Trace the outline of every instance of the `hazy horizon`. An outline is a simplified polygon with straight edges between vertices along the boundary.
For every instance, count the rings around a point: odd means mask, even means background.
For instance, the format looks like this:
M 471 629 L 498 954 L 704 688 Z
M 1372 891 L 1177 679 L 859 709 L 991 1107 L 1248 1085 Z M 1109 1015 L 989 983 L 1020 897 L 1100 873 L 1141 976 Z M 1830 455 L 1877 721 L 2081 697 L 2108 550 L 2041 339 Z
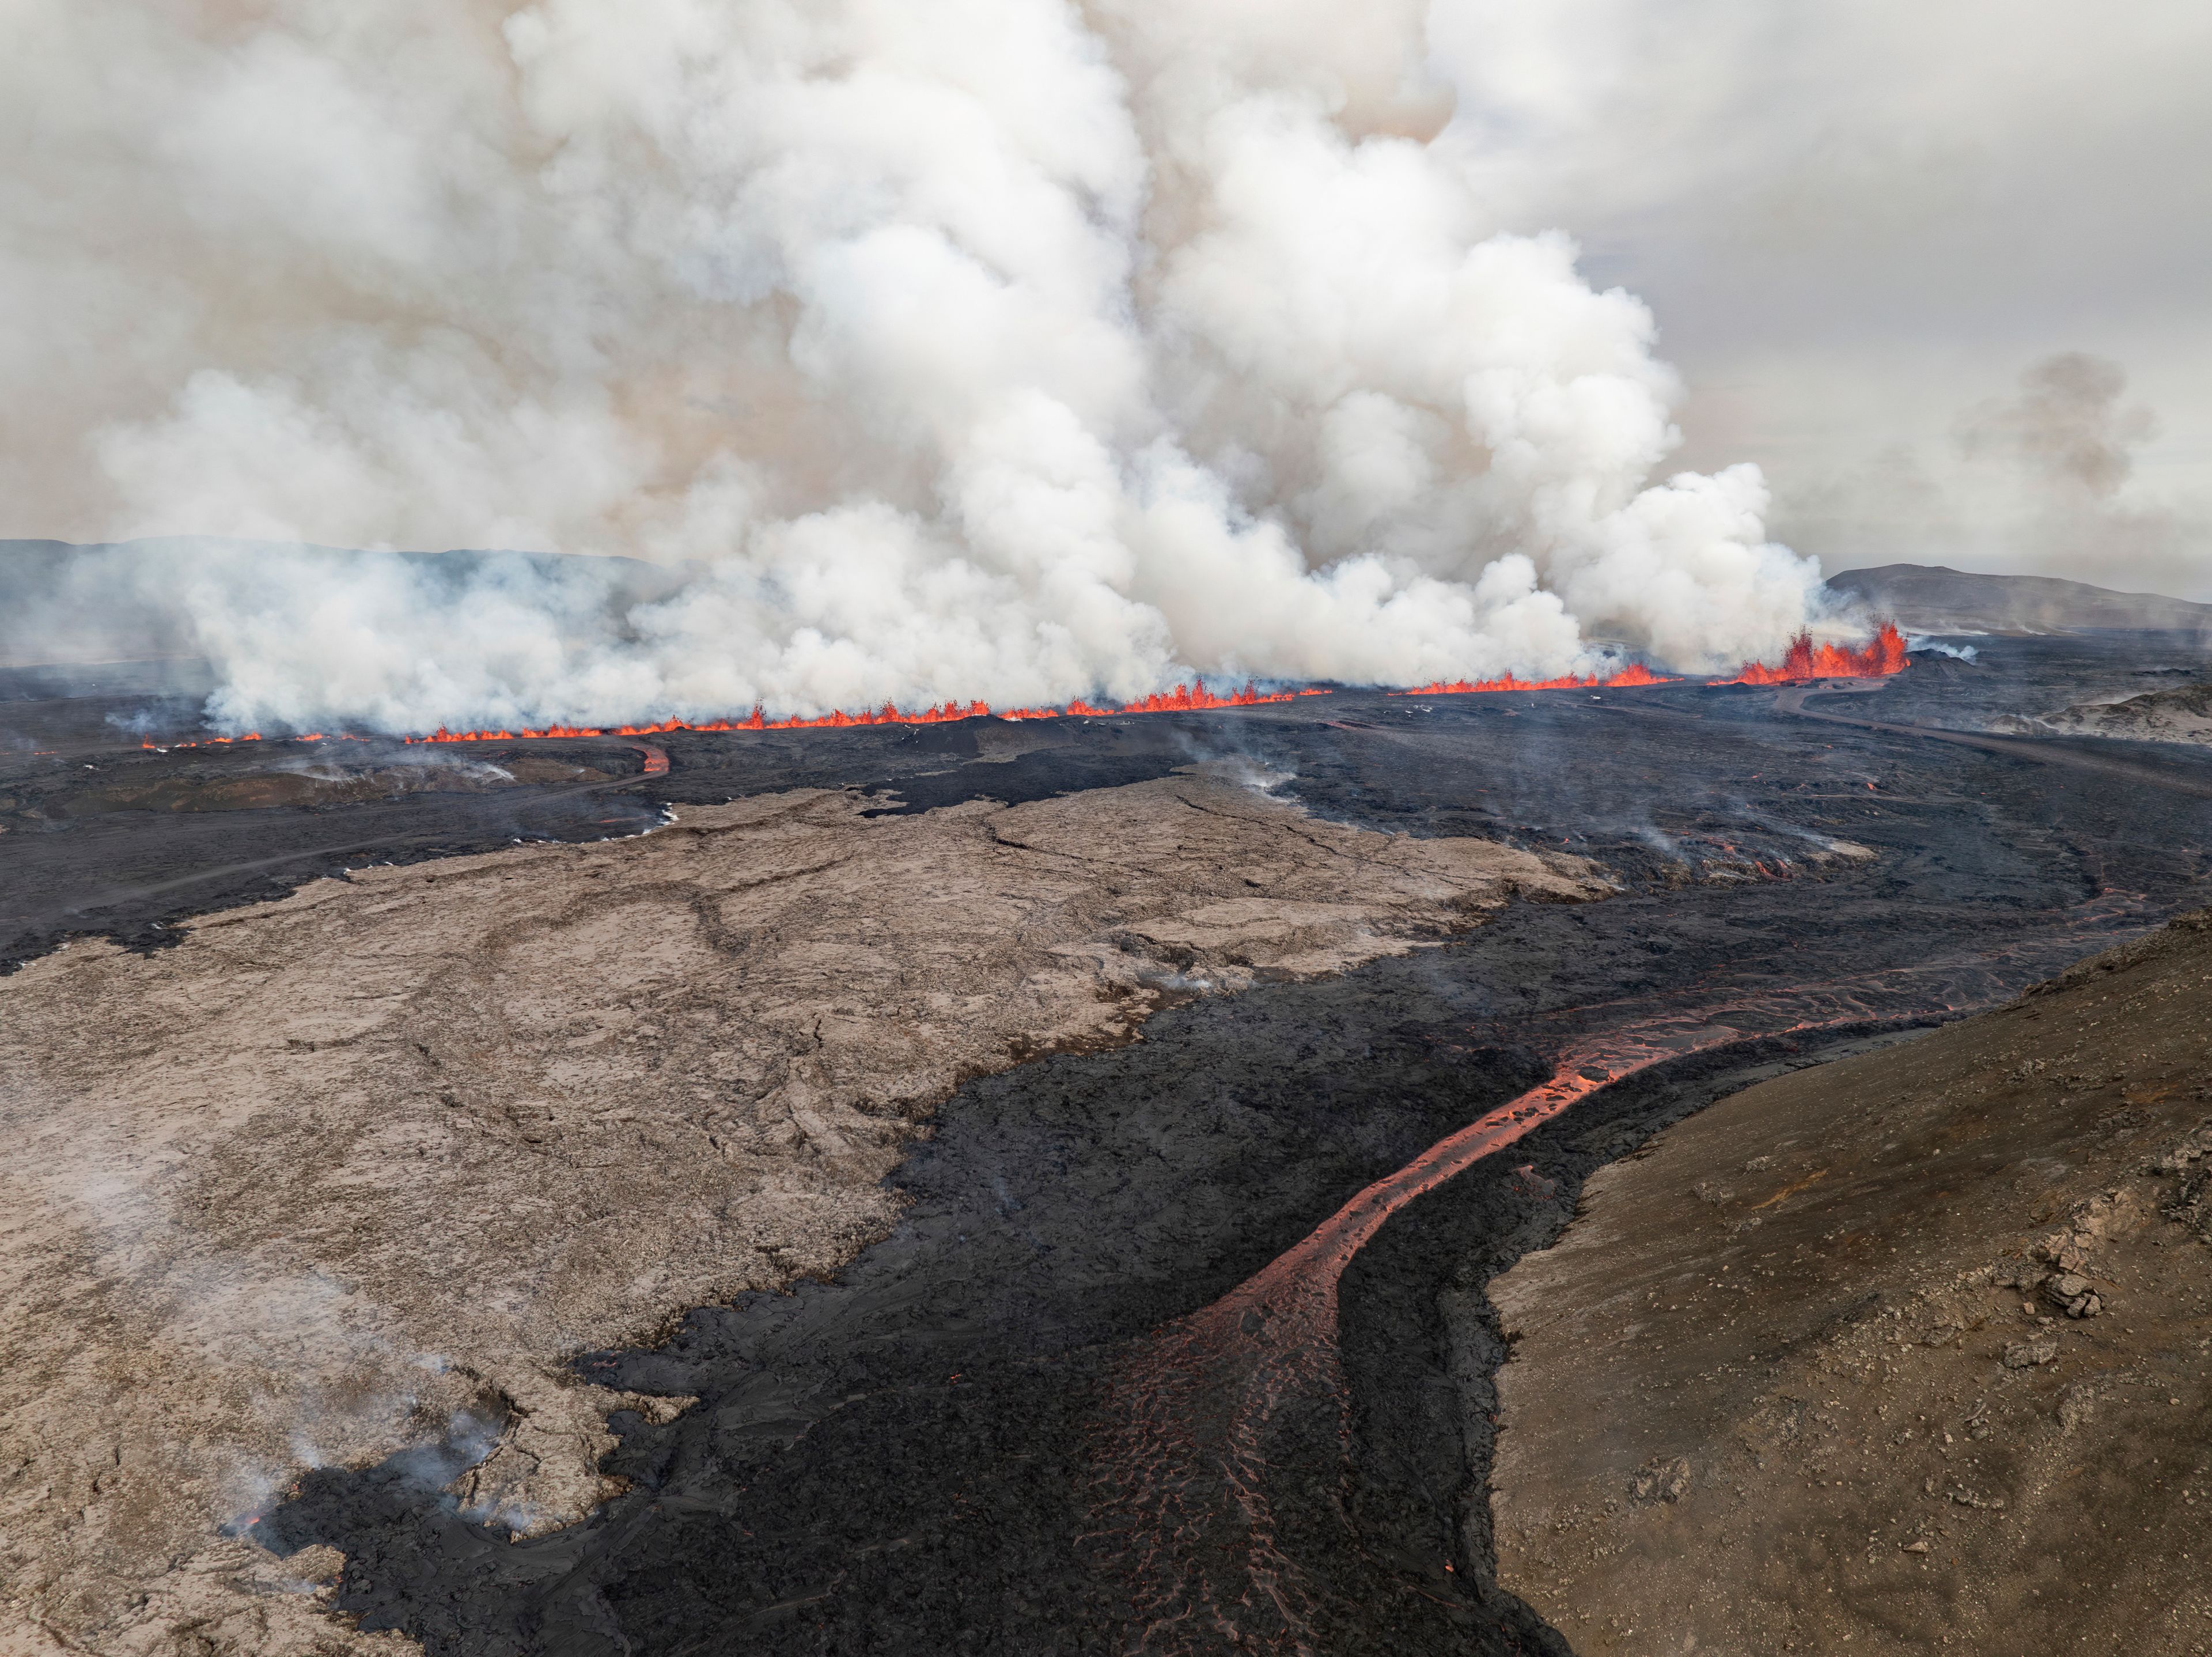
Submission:
M 1689 670 L 1768 655 L 1802 626 L 1836 623 L 1820 572 L 1911 561 L 2212 600 L 2212 331 L 2199 289 L 2212 239 L 2212 14 L 2165 3 L 2094 17 L 2052 0 L 1966 0 L 1946 10 L 1574 0 L 1534 13 L 1493 0 L 1259 5 L 1252 0 L 964 0 L 926 19 L 887 0 L 626 8 L 605 0 L 264 0 L 215 9 L 22 0 L 9 82 L 0 533 L 87 542 L 144 537 L 620 554 L 704 572 L 605 637 L 578 634 L 591 591 L 505 586 L 464 618 L 365 565 L 353 586 L 249 557 L 144 583 L 228 664 L 240 716 L 592 719 L 621 710 L 1140 694 L 1184 672 L 1378 681 L 1589 671 L 1620 653 Z

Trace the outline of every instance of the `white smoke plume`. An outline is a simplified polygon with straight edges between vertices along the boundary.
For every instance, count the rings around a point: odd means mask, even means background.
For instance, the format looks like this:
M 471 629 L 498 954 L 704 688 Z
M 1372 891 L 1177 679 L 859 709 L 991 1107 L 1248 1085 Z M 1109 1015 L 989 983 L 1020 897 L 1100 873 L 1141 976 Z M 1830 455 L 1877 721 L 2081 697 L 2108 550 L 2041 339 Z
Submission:
M 1189 674 L 1376 682 L 1587 669 L 1620 647 L 1687 669 L 1771 653 L 1813 610 L 1818 568 L 1766 539 L 1756 468 L 1651 480 L 1678 439 L 1650 313 L 1626 293 L 1592 291 L 1565 235 L 1507 234 L 1486 213 L 1428 61 L 1422 4 L 1315 0 L 7 0 L 15 49 L 0 71 L 12 245 L 1 253 L 3 490 L 18 512 L 71 535 L 227 537 L 171 550 L 154 585 L 223 675 L 218 716 L 270 728 L 605 721 L 988 698 L 1000 706 L 1144 694 Z M 423 563 L 289 554 L 240 542 L 471 546 L 629 554 L 668 572 L 647 598 L 572 564 L 490 563 L 459 584 Z

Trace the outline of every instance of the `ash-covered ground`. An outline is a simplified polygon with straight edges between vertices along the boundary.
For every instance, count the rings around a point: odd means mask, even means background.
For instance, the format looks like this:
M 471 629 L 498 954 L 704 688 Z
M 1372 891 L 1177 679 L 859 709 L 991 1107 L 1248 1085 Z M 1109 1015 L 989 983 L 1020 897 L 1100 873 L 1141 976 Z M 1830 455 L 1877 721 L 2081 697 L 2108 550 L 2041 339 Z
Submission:
M 699 1398 L 668 1421 L 618 1413 L 605 1474 L 629 1487 L 584 1522 L 525 1541 L 467 1518 L 447 1486 L 482 1443 L 313 1472 L 252 1533 L 278 1554 L 333 1545 L 347 1556 L 334 1606 L 441 1652 L 1307 1650 L 1353 1652 L 1562 1650 L 1559 1636 L 1493 1585 L 1486 1482 L 1500 1343 L 1482 1285 L 1565 1222 L 1583 1177 L 1673 1119 L 1753 1080 L 1996 1001 L 2104 944 L 2205 900 L 2212 755 L 2085 739 L 1966 746 L 1912 728 L 1983 732 L 1996 712 L 2069 705 L 2174 654 L 2155 639 L 1979 640 L 1976 662 L 1929 659 L 1866 696 L 1803 698 L 1737 687 L 1452 697 L 1343 694 L 1215 715 L 469 746 L 428 787 L 396 774 L 423 752 L 375 744 L 141 749 L 139 740 L 181 735 L 145 692 L 4 704 L 15 749 L 0 769 L 0 922 L 19 960 L 75 932 L 158 947 L 169 923 L 319 872 L 540 838 L 596 839 L 679 807 L 805 789 L 860 789 L 864 809 L 926 814 L 969 801 L 1037 801 L 1145 782 L 1196 764 L 1238 767 L 1317 818 L 1361 831 L 1478 839 L 1596 860 L 1621 888 L 1597 903 L 1518 905 L 1449 943 L 1157 1012 L 1133 1044 L 995 1065 L 937 1109 L 930 1135 L 889 1179 L 901 1209 L 891 1231 L 840 1270 L 693 1313 L 664 1344 L 574 1354 L 575 1378 L 641 1397 Z M 1250 1402 L 1232 1361 L 1158 1380 L 1158 1335 L 1250 1280 L 1367 1185 L 1546 1078 L 1564 1049 L 1657 1026 L 1724 1034 L 1609 1087 L 1395 1214 L 1342 1274 L 1340 1336 L 1318 1386 Z M 328 794 L 252 805 L 239 792 L 305 775 Z M 1237 1338 L 1267 1347 L 1265 1309 Z

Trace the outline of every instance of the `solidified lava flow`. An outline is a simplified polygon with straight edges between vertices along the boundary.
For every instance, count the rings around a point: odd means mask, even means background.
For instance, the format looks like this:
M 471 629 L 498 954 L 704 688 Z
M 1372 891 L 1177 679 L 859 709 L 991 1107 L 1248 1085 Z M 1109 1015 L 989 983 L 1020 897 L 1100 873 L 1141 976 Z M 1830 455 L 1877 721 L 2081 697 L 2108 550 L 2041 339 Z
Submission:
M 2159 761 L 2172 786 L 2114 789 L 2103 774 L 1879 728 L 1808 722 L 1798 706 L 1683 682 L 1605 698 L 1361 694 L 1167 721 L 1077 719 L 1007 736 L 980 722 L 788 733 L 648 736 L 670 767 L 601 771 L 568 830 L 550 784 L 538 822 L 597 838 L 611 800 L 647 813 L 794 789 L 854 789 L 877 817 L 1069 796 L 1170 775 L 1198 749 L 1261 764 L 1321 819 L 1423 838 L 1473 836 L 1591 855 L 1622 882 L 1603 903 L 1512 905 L 1437 948 L 1158 1010 L 1136 1043 L 1041 1057 L 964 1084 L 890 1181 L 902 1218 L 832 1275 L 699 1305 L 666 1342 L 578 1354 L 577 1379 L 687 1409 L 615 1412 L 604 1476 L 623 1489 L 581 1525 L 525 1539 L 485 1524 L 411 1461 L 309 1473 L 253 1532 L 281 1555 L 322 1543 L 346 1556 L 337 1608 L 416 1638 L 433 1657 L 632 1657 L 737 1645 L 766 1654 L 975 1652 L 1018 1657 L 1261 1648 L 1355 1657 L 1563 1655 L 1563 1638 L 1495 1581 L 1487 1489 L 1504 1339 L 1485 1285 L 1569 1222 L 1583 1179 L 1719 1098 L 2009 995 L 2200 894 L 2212 876 L 2199 831 L 2212 760 L 2178 752 Z M 1970 691 L 1982 705 L 2055 705 L 2089 675 L 2130 669 L 2133 644 L 1997 640 L 1975 668 L 1918 657 L 1866 708 L 1910 718 Z M 410 796 L 407 818 L 262 813 L 266 856 L 365 839 L 388 818 L 453 850 L 506 834 L 521 790 Z M 155 820 L 171 838 L 208 825 L 210 865 L 238 861 L 228 822 L 116 812 L 72 832 L 9 836 L 75 904 L 85 856 Z M 258 761 L 222 751 L 126 762 L 213 789 Z M 70 766 L 48 787 L 52 817 L 116 779 Z
M 1394 1215 L 1595 1092 L 1658 1063 L 1749 1041 L 1954 1015 L 2001 1002 L 2017 981 L 2002 969 L 2021 950 L 2003 950 L 1696 1004 L 1602 1009 L 1626 1021 L 1568 1042 L 1548 1079 L 1434 1144 L 1395 1173 L 1366 1186 L 1305 1238 L 1227 1295 L 1141 1339 L 1107 1379 L 1093 1443 L 1093 1528 L 1085 1538 L 1094 1568 L 1121 1581 L 1134 1618 L 1127 1650 L 1173 1656 L 1211 1651 L 1276 1650 L 1314 1657 L 1328 1648 L 1317 1629 L 1324 1593 L 1282 1542 L 1269 1487 L 1281 1450 L 1310 1459 L 1315 1444 L 1334 1441 L 1349 1469 L 1352 1409 L 1338 1348 L 1339 1285 L 1347 1265 Z M 2144 905 L 2132 894 L 2109 893 L 2079 907 L 2067 929 L 2088 947 L 2140 926 Z

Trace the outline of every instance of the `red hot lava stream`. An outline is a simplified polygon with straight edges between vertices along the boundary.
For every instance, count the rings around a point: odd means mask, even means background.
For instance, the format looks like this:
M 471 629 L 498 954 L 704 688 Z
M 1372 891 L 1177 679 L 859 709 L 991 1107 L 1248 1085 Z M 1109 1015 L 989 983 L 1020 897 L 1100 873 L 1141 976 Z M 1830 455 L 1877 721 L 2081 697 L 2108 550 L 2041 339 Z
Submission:
M 853 715 L 838 710 L 822 716 L 768 719 L 757 705 L 746 719 L 691 722 L 672 718 L 657 722 L 599 728 L 556 726 L 540 729 L 449 731 L 441 727 L 428 736 L 407 738 L 408 742 L 473 742 L 553 737 L 633 736 L 677 731 L 721 732 L 846 728 L 886 724 L 925 725 L 993 716 L 1014 721 L 1076 716 L 1103 716 L 1236 708 L 1294 701 L 1301 697 L 1327 694 L 1318 687 L 1264 693 L 1249 681 L 1242 690 L 1224 695 L 1208 691 L 1202 680 L 1124 704 L 1098 707 L 1079 698 L 1060 708 L 1036 707 L 995 710 L 983 701 L 942 704 L 921 710 L 902 710 L 893 702 Z
M 1273 1650 L 1313 1657 L 1321 1593 L 1282 1544 L 1268 1492 L 1271 1429 L 1294 1413 L 1329 1422 L 1348 1468 L 1351 1410 L 1338 1347 L 1338 1284 L 1350 1261 L 1398 1211 L 1600 1089 L 1656 1063 L 1759 1038 L 1829 1031 L 1997 1004 L 2018 986 L 1999 966 L 2050 946 L 2048 937 L 1965 961 L 1932 963 L 1662 1012 L 1566 1045 L 1551 1078 L 1433 1145 L 1400 1170 L 1365 1187 L 1300 1242 L 1223 1298 L 1145 1337 L 1111 1375 L 1093 1448 L 1093 1528 L 1085 1538 L 1097 1564 L 1127 1585 L 1139 1623 L 1130 1652 L 1170 1654 Z M 2140 923 L 2140 903 L 2114 892 L 2075 911 L 2069 934 L 2124 935 Z
M 1079 698 L 1061 707 L 1028 707 L 994 710 L 987 702 L 950 702 L 916 710 L 902 710 L 893 702 L 852 714 L 839 710 L 820 716 L 769 719 L 757 705 L 744 720 L 723 718 L 696 722 L 678 719 L 600 727 L 561 725 L 452 731 L 442 726 L 427 734 L 403 738 L 408 743 L 462 743 L 644 735 L 680 731 L 718 732 L 936 724 L 991 716 L 1016 721 L 1076 716 L 1097 717 L 1249 707 L 1330 693 L 1325 686 L 1263 692 L 1252 682 L 1226 695 L 1210 691 L 1202 679 L 1127 703 L 1100 707 Z M 1814 678 L 1887 676 L 1902 671 L 1907 661 L 1904 638 L 1893 624 L 1884 621 L 1869 643 L 1861 648 L 1815 643 L 1803 632 L 1790 644 L 1779 667 L 1747 662 L 1735 678 L 1709 684 L 1775 685 Z M 1569 676 L 1534 681 L 1509 674 L 1486 679 L 1437 680 L 1391 694 L 1437 695 L 1648 686 L 1677 682 L 1638 663 L 1607 676 Z M 142 747 L 159 751 L 260 741 L 258 733 L 163 744 L 144 740 Z M 295 736 L 301 743 L 332 740 L 321 732 Z
M 1627 688 L 1676 682 L 1637 663 L 1608 677 L 1593 675 L 1583 677 L 1567 676 L 1540 680 L 1523 679 L 1509 673 L 1493 679 L 1441 680 L 1391 693 L 1401 695 L 1461 694 L 1596 688 Z

